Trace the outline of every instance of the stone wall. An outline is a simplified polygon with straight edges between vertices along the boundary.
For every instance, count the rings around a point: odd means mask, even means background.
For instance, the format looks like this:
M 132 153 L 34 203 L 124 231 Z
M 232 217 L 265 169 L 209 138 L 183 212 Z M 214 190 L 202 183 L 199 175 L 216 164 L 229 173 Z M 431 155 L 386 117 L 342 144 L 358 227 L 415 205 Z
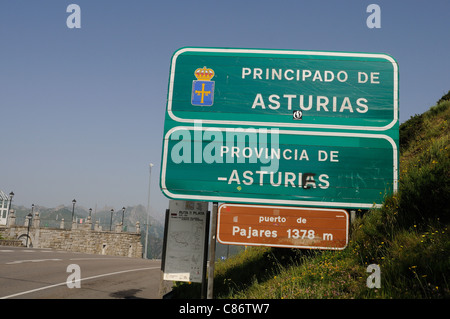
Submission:
M 1 229 L 3 237 L 22 240 L 25 245 L 28 236 L 28 245 L 37 248 L 48 248 L 87 253 L 142 258 L 143 254 L 139 224 L 136 225 L 137 233 L 121 232 L 122 228 L 120 224 L 115 227 L 115 231 L 103 231 L 98 227 L 92 228 L 90 220 L 82 226 L 73 223 L 70 230 L 64 229 L 63 224 L 61 228 L 46 228 L 40 227 L 39 218 L 39 213 L 35 214 L 32 224 L 28 227 L 27 219 L 24 226 L 15 225 L 15 220 L 14 213 L 10 214 L 7 227 Z
M 0 246 L 18 246 L 16 247 L 24 246 L 22 241 L 20 240 L 2 239 L 0 239 Z

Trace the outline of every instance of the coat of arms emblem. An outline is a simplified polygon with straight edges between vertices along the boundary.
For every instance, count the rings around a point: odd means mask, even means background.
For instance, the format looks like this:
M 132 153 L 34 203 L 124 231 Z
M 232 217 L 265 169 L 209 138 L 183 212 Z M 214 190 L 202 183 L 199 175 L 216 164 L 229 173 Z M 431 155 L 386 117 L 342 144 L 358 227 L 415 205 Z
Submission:
M 214 77 L 214 71 L 211 69 L 204 66 L 203 68 L 199 68 L 195 70 L 194 74 L 197 79 L 193 81 L 192 92 L 191 104 L 198 106 L 212 106 L 214 99 L 214 88 L 215 82 L 210 80 Z

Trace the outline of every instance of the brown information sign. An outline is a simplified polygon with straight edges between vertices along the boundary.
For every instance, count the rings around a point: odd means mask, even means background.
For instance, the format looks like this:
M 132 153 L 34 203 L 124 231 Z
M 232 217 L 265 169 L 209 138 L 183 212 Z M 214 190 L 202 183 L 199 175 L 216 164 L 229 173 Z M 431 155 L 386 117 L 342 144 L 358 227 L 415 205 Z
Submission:
M 230 204 L 221 204 L 218 210 L 217 238 L 220 243 L 225 244 L 259 246 L 320 249 L 331 249 L 342 250 L 347 246 L 348 238 L 349 217 L 347 211 L 340 209 L 329 209 L 258 205 Z

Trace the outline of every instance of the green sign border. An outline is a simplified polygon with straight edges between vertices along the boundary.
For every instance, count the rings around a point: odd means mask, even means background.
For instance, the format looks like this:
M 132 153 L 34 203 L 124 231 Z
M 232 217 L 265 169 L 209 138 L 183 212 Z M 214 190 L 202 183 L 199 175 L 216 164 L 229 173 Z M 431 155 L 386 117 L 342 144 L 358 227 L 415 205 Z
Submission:
M 166 174 L 167 164 L 169 159 L 168 142 L 171 134 L 178 130 L 195 130 L 195 127 L 185 126 L 179 126 L 171 129 L 165 134 L 163 146 L 161 172 L 160 179 L 160 186 L 164 195 L 172 199 L 187 200 L 210 201 L 257 204 L 288 205 L 296 205 L 314 207 L 329 207 L 352 208 L 360 208 L 365 209 L 374 207 L 381 207 L 381 203 L 370 202 L 370 203 L 365 202 L 361 203 L 355 202 L 341 202 L 337 199 L 329 202 L 321 201 L 295 200 L 283 200 L 268 198 L 264 199 L 260 198 L 253 198 L 244 193 L 240 198 L 236 192 L 236 196 L 215 196 L 205 195 L 179 194 L 173 193 L 166 187 Z M 325 136 L 334 137 L 338 136 L 347 137 L 355 137 L 381 139 L 388 141 L 392 146 L 393 169 L 392 173 L 393 179 L 393 193 L 397 192 L 398 188 L 398 167 L 399 163 L 398 156 L 398 146 L 394 139 L 387 135 L 383 134 L 376 134 L 352 132 L 326 132 L 310 131 L 288 130 L 280 130 L 278 134 L 286 134 L 310 136 Z M 202 127 L 201 130 L 211 129 L 222 130 L 226 128 L 211 127 Z M 213 165 L 211 164 L 203 164 L 206 165 Z
M 326 129 L 357 130 L 380 132 L 388 130 L 392 128 L 398 123 L 399 115 L 399 105 L 398 86 L 399 88 L 398 65 L 394 58 L 386 54 L 376 53 L 338 52 L 330 51 L 311 51 L 289 50 L 261 49 L 221 48 L 211 48 L 185 47 L 176 51 L 172 57 L 168 90 L 167 105 L 167 115 L 174 121 L 183 125 L 188 124 L 200 119 L 189 119 L 178 117 L 172 110 L 172 102 L 174 90 L 175 77 L 175 73 L 178 57 L 185 53 L 221 54 L 225 56 L 228 54 L 242 54 L 246 56 L 263 57 L 273 58 L 279 56 L 280 58 L 287 55 L 310 56 L 320 56 L 323 58 L 330 57 L 356 59 L 366 58 L 371 59 L 385 60 L 393 64 L 393 119 L 388 125 L 380 127 L 374 126 L 346 125 L 320 124 L 307 124 L 299 122 L 271 122 L 218 120 L 206 119 L 202 119 L 204 124 L 217 125 L 226 125 L 230 126 L 239 125 L 262 126 L 285 128 L 303 128 Z

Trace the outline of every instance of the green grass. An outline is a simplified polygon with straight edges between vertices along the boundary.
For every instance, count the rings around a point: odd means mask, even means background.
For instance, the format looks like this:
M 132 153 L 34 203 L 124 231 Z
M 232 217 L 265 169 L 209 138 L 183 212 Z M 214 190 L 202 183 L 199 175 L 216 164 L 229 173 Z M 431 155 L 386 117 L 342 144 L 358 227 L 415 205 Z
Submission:
M 256 247 L 250 248 L 223 262 L 216 263 L 214 283 L 215 298 L 275 298 L 279 299 L 308 298 L 450 298 L 450 234 L 448 230 L 450 222 L 449 197 L 450 191 L 450 126 L 450 101 L 442 98 L 439 103 L 423 114 L 415 116 L 400 126 L 400 177 L 398 193 L 386 197 L 381 208 L 359 213 L 350 230 L 350 243 L 344 251 L 319 251 Z M 174 292 L 176 298 L 200 298 L 200 285 L 177 283 Z M 378 264 L 381 270 L 381 288 L 369 289 L 366 285 L 368 274 L 366 270 L 369 264 Z

